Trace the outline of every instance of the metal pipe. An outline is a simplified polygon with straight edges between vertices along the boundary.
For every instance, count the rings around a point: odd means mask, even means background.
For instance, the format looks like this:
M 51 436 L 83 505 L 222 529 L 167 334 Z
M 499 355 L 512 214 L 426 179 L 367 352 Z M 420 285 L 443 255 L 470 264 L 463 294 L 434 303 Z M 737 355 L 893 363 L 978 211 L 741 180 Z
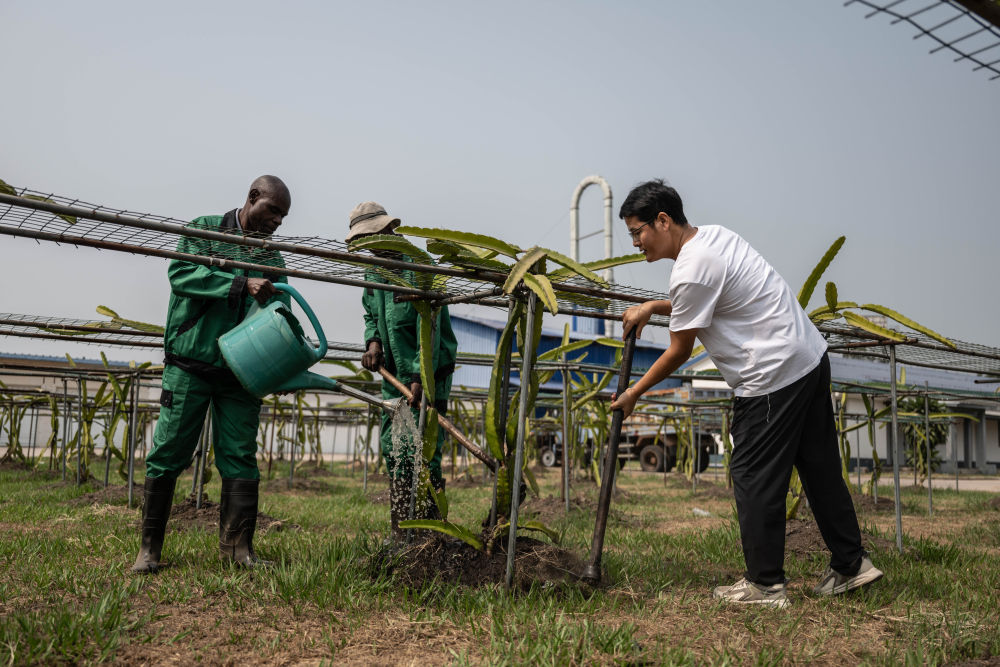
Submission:
M 895 345 L 889 345 L 891 381 L 891 423 L 892 427 L 891 440 L 893 467 L 896 535 L 896 542 L 898 550 L 901 554 L 903 550 L 902 537 L 901 506 L 899 459 L 897 443 L 898 431 L 897 396 L 896 362 Z
M 612 215 L 613 197 L 611 187 L 605 179 L 598 175 L 592 175 L 583 179 L 576 187 L 571 197 L 570 218 L 570 257 L 579 262 L 579 202 L 583 192 L 591 185 L 599 185 L 603 192 L 604 216 L 604 259 L 610 259 L 613 254 L 613 238 Z M 613 271 L 610 267 L 603 271 L 603 278 L 610 283 L 613 279 Z M 613 336 L 613 324 L 608 328 L 607 335 Z
M 369 404 L 367 412 L 367 429 L 365 443 L 364 465 L 363 474 L 363 492 L 367 494 L 368 478 L 368 470 L 370 457 L 371 441 L 374 419 L 373 420 L 374 410 Z
M 84 444 L 84 418 L 85 400 L 82 380 L 77 378 L 78 388 L 78 393 L 80 401 L 79 410 L 79 420 L 80 428 L 79 430 L 80 436 L 77 443 L 77 461 L 76 482 L 78 486 L 81 483 L 82 467 L 82 451 Z
M 601 560 L 612 492 L 618 467 L 617 457 L 624 415 L 623 410 L 615 410 L 613 414 L 608 448 L 598 503 L 595 527 L 593 535 L 589 561 L 582 574 L 583 580 L 596 584 L 601 581 Z M 622 359 L 622 366 L 618 381 L 617 394 L 621 395 L 628 389 L 631 365 L 635 346 L 635 327 L 627 333 Z
M 127 482 L 128 486 L 127 497 L 127 507 L 131 509 L 133 500 L 134 469 L 135 461 L 135 451 L 137 431 L 137 413 L 139 398 L 140 383 L 141 373 L 135 373 L 130 387 L 131 393 L 131 417 L 129 425 L 128 450 L 128 463 Z
M 62 465 L 62 481 L 66 482 L 67 472 L 67 454 L 69 439 L 69 420 L 70 410 L 67 380 L 65 377 L 63 380 L 64 409 L 63 430 Z
M 520 351 L 522 360 L 520 374 L 521 391 L 519 395 L 518 418 L 514 466 L 512 473 L 509 477 L 511 485 L 510 525 L 508 539 L 507 562 L 505 584 L 508 589 L 512 587 L 513 582 L 517 535 L 517 521 L 521 494 L 520 490 L 522 471 L 524 460 L 524 449 L 526 433 L 529 387 L 536 343 L 534 339 L 534 326 L 536 316 L 537 296 L 533 291 L 528 294 L 524 341 L 524 348 Z
M 933 469 L 931 455 L 931 436 L 929 414 L 929 382 L 925 380 L 924 413 L 925 429 L 926 451 L 926 459 L 928 486 L 928 515 L 933 517 L 933 510 L 932 475 Z
M 565 365 L 562 371 L 563 387 L 563 444 L 562 448 L 563 486 L 563 493 L 565 504 L 565 509 L 568 515 L 570 508 L 570 458 L 569 454 L 571 426 L 571 401 L 569 367 Z M 563 352 L 562 357 L 562 363 L 566 364 L 567 356 Z

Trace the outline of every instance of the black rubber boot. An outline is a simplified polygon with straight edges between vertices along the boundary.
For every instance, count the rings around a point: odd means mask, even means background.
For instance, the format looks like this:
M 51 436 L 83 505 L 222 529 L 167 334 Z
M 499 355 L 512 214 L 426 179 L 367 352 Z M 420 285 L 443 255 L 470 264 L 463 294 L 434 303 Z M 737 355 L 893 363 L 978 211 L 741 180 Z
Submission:
M 226 562 L 249 568 L 273 565 L 273 563 L 259 559 L 254 552 L 252 542 L 255 530 L 258 510 L 258 498 L 259 480 L 239 479 L 223 479 L 220 506 L 220 559 Z
M 170 512 L 176 480 L 172 478 L 147 478 L 144 483 L 144 500 L 140 550 L 132 570 L 136 573 L 156 573 L 160 567 L 161 552 L 167 523 Z

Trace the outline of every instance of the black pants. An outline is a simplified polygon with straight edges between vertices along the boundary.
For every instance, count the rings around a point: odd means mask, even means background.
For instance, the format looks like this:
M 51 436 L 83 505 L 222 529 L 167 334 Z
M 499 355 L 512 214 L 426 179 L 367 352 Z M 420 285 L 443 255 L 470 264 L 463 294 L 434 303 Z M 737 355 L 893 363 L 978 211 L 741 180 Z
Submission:
M 864 554 L 857 518 L 849 492 L 841 474 L 841 463 L 830 391 L 830 362 L 825 353 L 817 367 L 795 383 L 767 395 L 735 399 L 732 435 L 734 443 L 731 466 L 747 579 L 762 586 L 783 582 L 786 500 L 793 464 L 797 470 L 810 505 L 824 540 L 831 552 L 831 568 L 847 576 L 857 572 Z

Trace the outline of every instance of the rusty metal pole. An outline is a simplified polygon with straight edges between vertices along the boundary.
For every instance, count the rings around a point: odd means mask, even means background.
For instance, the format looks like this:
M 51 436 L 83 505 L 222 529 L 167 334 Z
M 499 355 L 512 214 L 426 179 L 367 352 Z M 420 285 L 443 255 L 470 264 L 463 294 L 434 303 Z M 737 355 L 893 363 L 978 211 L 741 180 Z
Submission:
M 583 572 L 582 579 L 597 584 L 601 579 L 601 560 L 609 510 L 617 469 L 617 456 L 624 415 L 622 410 L 615 410 L 613 414 L 608 448 L 598 503 L 596 520 L 589 561 Z M 632 362 L 635 345 L 635 327 L 627 333 L 616 395 L 622 395 L 629 386 Z

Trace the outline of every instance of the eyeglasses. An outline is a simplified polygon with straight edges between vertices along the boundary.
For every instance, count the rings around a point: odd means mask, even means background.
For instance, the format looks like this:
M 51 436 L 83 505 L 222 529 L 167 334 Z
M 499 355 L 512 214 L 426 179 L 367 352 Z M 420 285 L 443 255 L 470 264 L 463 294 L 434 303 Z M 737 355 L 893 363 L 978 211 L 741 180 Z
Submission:
M 640 235 L 643 228 L 655 222 L 655 219 L 650 221 L 646 222 L 635 228 L 628 230 L 632 240 L 634 241 L 638 239 Z

